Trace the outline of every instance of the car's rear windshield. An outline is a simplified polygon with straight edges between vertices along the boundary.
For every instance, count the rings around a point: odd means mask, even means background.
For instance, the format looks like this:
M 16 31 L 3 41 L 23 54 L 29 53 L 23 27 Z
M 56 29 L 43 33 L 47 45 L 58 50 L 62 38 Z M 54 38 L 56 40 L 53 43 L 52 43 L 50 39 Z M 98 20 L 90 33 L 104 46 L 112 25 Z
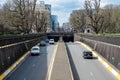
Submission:
M 91 54 L 92 54 L 92 52 L 86 52 L 84 53 Z
M 45 41 L 41 41 L 40 43 L 45 43 Z
M 32 48 L 32 50 L 38 50 L 38 48 Z

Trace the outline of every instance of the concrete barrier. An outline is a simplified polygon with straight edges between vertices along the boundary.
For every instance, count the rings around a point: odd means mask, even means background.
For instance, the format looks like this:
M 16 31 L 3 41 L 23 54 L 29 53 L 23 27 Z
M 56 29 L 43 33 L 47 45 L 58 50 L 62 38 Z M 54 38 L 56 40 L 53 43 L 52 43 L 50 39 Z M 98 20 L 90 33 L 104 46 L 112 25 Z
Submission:
M 94 48 L 92 49 L 96 51 L 107 60 L 118 69 L 120 70 L 120 53 L 119 55 L 120 50 L 120 46 L 106 43 L 98 41 L 88 39 L 84 38 L 82 38 L 82 42 L 86 43 L 88 45 L 92 48 Z
M 64 42 L 59 42 L 58 45 L 58 47 L 55 54 L 53 62 L 50 73 L 49 74 L 46 80 L 73 80 L 73 77 L 70 65 L 67 53 L 66 48 Z
M 98 57 L 98 59 L 108 70 L 109 71 L 118 79 L 116 80 L 120 80 L 120 71 L 109 62 L 102 56 L 98 53 L 95 51 L 93 51 L 93 49 L 87 45 L 81 42 L 77 42 L 79 41 L 75 42 L 78 43 L 85 47 L 86 48 L 90 51 L 92 51 L 93 55 L 96 57 Z
M 1 46 L 0 49 L 0 80 L 4 79 L 9 73 L 10 72 L 16 67 L 14 66 L 20 63 L 22 60 L 23 59 L 24 59 L 27 54 L 26 52 L 31 49 L 31 47 L 37 44 L 38 42 L 39 44 L 40 38 L 36 38 L 38 39 L 34 39 L 22 42 L 17 43 L 4 46 Z M 22 59 L 21 57 L 24 55 L 24 56 Z M 16 63 L 15 65 L 14 65 L 12 64 Z M 16 62 L 17 60 L 17 63 Z

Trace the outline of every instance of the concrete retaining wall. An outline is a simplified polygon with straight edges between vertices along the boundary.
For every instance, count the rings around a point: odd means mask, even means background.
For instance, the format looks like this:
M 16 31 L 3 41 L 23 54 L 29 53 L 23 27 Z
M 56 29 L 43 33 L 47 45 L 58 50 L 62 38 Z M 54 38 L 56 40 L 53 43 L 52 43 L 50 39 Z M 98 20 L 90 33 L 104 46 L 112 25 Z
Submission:
M 4 46 L 1 46 L 0 49 L 0 75 L 14 63 L 21 57 L 29 50 L 30 50 L 32 46 L 37 45 L 35 44 L 39 43 L 41 38 L 37 38 L 35 39 L 34 39 L 22 42 L 8 45 Z
M 120 70 L 120 46 L 110 44 L 98 41 L 92 40 L 85 38 L 80 38 L 80 42 L 81 41 L 87 44 L 91 47 L 101 55 L 112 64 L 117 68 Z

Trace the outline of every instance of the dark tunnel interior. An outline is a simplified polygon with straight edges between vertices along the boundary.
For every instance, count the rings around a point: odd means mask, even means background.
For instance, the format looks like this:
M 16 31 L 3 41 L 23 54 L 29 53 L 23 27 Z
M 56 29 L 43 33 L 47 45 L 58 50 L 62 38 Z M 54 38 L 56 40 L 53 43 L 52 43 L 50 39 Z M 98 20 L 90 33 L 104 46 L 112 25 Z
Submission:
M 57 42 L 58 42 L 61 36 L 63 38 L 61 39 L 65 42 L 74 42 L 74 34 L 48 34 L 47 37 L 47 39 L 54 39 L 56 43 Z

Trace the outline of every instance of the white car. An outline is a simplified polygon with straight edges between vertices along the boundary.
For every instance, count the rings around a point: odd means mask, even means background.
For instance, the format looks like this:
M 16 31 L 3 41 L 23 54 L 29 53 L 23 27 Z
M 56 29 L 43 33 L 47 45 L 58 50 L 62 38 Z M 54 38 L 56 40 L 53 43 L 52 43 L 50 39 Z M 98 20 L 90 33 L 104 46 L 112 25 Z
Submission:
M 49 44 L 54 44 L 55 43 L 54 39 L 50 39 L 49 42 Z
M 40 47 L 39 46 L 35 46 L 31 48 L 31 55 L 39 55 L 40 53 Z

